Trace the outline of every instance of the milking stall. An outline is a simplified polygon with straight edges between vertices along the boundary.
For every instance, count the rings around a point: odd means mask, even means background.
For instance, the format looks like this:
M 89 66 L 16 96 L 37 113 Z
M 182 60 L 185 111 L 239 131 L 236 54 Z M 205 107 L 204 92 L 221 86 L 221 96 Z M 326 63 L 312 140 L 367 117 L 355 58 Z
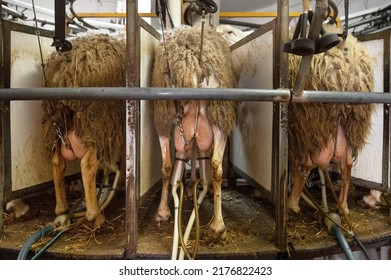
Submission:
M 391 256 L 390 95 L 391 3 L 387 1 L 297 0 L 293 1 L 169 0 L 116 1 L 96 0 L 58 0 L 52 1 L 2 0 L 0 26 L 0 73 L 0 260 L 100 260 L 155 259 L 164 260 L 203 259 L 389 260 Z

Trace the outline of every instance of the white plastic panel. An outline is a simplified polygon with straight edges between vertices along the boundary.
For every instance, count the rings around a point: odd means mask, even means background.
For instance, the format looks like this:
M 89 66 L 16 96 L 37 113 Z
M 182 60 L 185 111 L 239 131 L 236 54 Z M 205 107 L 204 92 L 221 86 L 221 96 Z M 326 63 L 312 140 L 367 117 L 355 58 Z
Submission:
M 371 131 L 363 150 L 359 154 L 356 162 L 352 169 L 352 176 L 358 178 L 377 183 L 382 183 L 382 163 L 383 159 L 382 155 L 383 141 L 383 104 L 376 104 L 376 111 L 372 117 L 372 124 Z M 384 68 L 383 61 L 384 55 L 383 46 L 385 40 L 381 39 L 366 42 L 362 42 L 367 51 L 374 57 L 373 68 L 374 66 L 375 87 L 374 92 L 383 92 Z
M 142 195 L 161 178 L 161 170 L 162 164 L 160 147 L 157 134 L 155 130 L 150 101 L 141 101 L 141 112 L 140 121 L 141 121 L 140 136 L 140 195 Z M 158 42 L 156 38 L 141 27 L 141 48 L 140 83 L 141 87 L 146 87 L 150 85 L 150 79 L 152 70 L 154 55 L 154 49 Z
M 263 187 L 270 191 L 271 190 L 272 146 L 272 128 L 273 106 L 272 102 L 242 102 L 239 107 L 239 116 L 238 123 L 233 132 L 231 139 L 231 148 L 232 164 L 237 168 Z M 273 31 L 269 31 L 261 36 L 249 42 L 233 51 L 233 61 L 235 69 L 241 72 L 239 86 L 240 88 L 273 89 Z
M 41 113 L 40 109 L 41 101 L 11 101 L 11 110 L 10 114 L 11 122 L 11 151 L 12 181 L 12 191 L 23 189 L 28 187 L 47 182 L 52 180 L 52 173 L 50 160 L 43 156 L 44 155 L 41 137 Z M 37 36 L 21 32 L 11 31 L 11 63 L 10 84 L 11 88 L 29 88 L 44 87 L 44 82 L 42 70 L 40 53 Z M 53 39 L 41 37 L 42 52 L 44 59 L 55 49 L 51 46 Z M 67 164 L 67 175 L 73 174 L 80 172 L 79 163 L 76 161 Z

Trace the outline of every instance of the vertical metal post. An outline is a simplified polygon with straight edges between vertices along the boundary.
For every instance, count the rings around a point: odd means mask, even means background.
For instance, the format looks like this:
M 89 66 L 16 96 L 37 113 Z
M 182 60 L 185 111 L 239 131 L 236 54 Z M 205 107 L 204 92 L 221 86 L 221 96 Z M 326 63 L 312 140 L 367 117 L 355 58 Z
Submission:
M 391 143 L 390 134 L 390 104 L 383 104 L 383 152 L 382 156 L 383 160 L 382 171 L 382 182 L 383 188 L 387 188 L 388 193 L 391 194 L 390 178 L 389 174 L 391 169 L 390 164 L 390 141 Z M 390 51 L 391 43 L 390 45 L 391 33 L 387 32 L 384 38 L 384 44 L 383 51 L 384 55 L 383 62 L 384 67 L 383 72 L 383 92 L 390 92 Z M 390 207 L 389 215 L 389 219 L 388 223 L 391 224 L 391 209 Z
M 4 149 L 3 118 L 4 102 L 0 100 L 0 242 L 3 237 L 3 216 L 5 188 L 4 183 L 5 183 L 4 162 Z M 0 88 L 4 88 L 4 71 L 3 60 L 4 62 L 3 55 L 3 40 L 4 36 L 3 29 L 2 10 L 2 6 L 0 4 Z
M 126 100 L 126 121 L 125 129 L 126 141 L 125 145 L 126 155 L 125 160 L 126 172 L 126 200 L 125 204 L 126 214 L 126 231 L 127 237 L 126 244 L 125 258 L 135 258 L 137 250 L 138 213 L 139 183 L 139 101 L 135 100 Z M 139 87 L 140 81 L 140 25 L 138 13 L 138 0 L 127 0 L 126 9 L 127 18 L 126 19 L 126 41 L 127 45 L 126 72 L 127 87 Z
M 287 104 L 281 103 L 273 103 L 273 144 L 272 181 L 273 193 L 275 205 L 275 242 L 279 254 L 284 254 L 287 250 L 287 198 L 288 170 L 288 133 L 287 112 L 288 108 Z M 274 88 L 289 88 L 289 82 L 288 55 L 282 52 L 282 46 L 284 42 L 288 40 L 289 0 L 278 0 L 278 14 L 276 24 L 274 31 L 275 38 L 274 43 L 274 57 L 277 68 L 274 72 Z

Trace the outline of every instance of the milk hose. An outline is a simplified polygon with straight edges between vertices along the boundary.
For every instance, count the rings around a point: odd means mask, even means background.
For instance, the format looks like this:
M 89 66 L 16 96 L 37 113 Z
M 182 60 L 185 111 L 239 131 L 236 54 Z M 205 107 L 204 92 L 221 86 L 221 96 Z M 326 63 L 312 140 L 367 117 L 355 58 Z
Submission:
M 341 221 L 339 216 L 337 214 L 333 213 L 329 213 L 325 211 L 322 207 L 318 207 L 312 197 L 308 192 L 307 188 L 305 186 L 304 191 L 307 192 L 307 196 L 308 198 L 311 202 L 317 209 L 319 211 L 325 216 L 325 223 L 330 233 L 334 235 L 336 238 L 339 245 L 344 252 L 347 258 L 351 260 L 354 259 L 349 245 L 346 239 L 341 230 L 341 229 L 346 232 L 353 235 L 352 233 L 341 225 Z
M 178 218 L 179 198 L 177 193 L 177 189 L 182 180 L 182 178 L 184 170 L 184 166 L 186 161 L 186 157 L 184 153 L 182 152 L 177 151 L 176 154 L 176 158 L 174 168 L 171 179 L 172 190 L 172 194 L 174 202 L 174 227 L 172 253 L 171 257 L 172 261 L 177 259 L 178 247 L 178 237 L 179 239 L 178 230 Z
M 331 182 L 328 172 L 327 172 L 325 177 L 323 172 L 320 168 L 319 173 L 321 181 L 322 189 L 322 199 L 324 208 L 318 207 L 306 188 L 304 188 L 304 191 L 307 192 L 307 199 L 311 202 L 310 205 L 314 207 L 322 213 L 325 217 L 325 223 L 330 233 L 332 233 L 336 238 L 341 248 L 344 252 L 347 259 L 353 259 L 350 247 L 344 236 L 342 232 L 343 231 L 350 235 L 355 241 L 359 246 L 368 260 L 369 260 L 369 256 L 367 251 L 361 242 L 353 232 L 352 225 L 345 212 L 342 208 L 336 194 Z M 329 213 L 327 204 L 326 195 L 325 189 L 323 189 L 325 184 L 324 179 L 326 176 L 327 182 L 332 193 L 344 215 L 348 222 L 349 229 L 347 229 L 341 225 L 341 220 L 339 216 L 335 213 Z
M 51 232 L 55 230 L 56 226 L 55 227 L 54 223 L 48 223 L 45 227 L 35 233 L 26 241 L 18 255 L 17 260 L 26 260 L 29 252 L 33 244 L 43 237 L 44 236 Z
M 199 181 L 197 181 L 194 186 L 193 200 L 194 204 L 194 208 L 191 217 L 195 216 L 196 226 L 196 238 L 195 247 L 192 256 L 190 256 L 190 254 L 188 250 L 187 249 L 186 242 L 187 244 L 187 237 L 185 241 L 184 238 L 182 230 L 182 212 L 184 187 L 182 182 L 177 182 L 179 183 L 180 191 L 178 217 L 178 234 L 182 249 L 188 259 L 194 259 L 196 256 L 198 250 L 199 240 L 200 232 L 199 234 L 199 229 L 200 225 L 199 224 L 198 205 L 196 197 L 197 197 L 197 188 Z M 191 228 L 193 224 L 194 220 L 190 218 L 187 228 Z
M 351 225 L 350 219 L 348 219 L 347 215 L 344 210 L 341 206 L 334 189 L 332 186 L 332 183 L 329 175 L 327 171 L 326 173 L 327 176 L 326 176 L 329 187 L 330 188 L 332 193 L 338 204 L 338 205 L 346 219 L 348 223 L 350 230 L 351 233 L 350 233 L 352 237 L 358 245 L 363 252 L 366 257 L 367 260 L 370 260 L 369 255 L 366 249 L 362 243 L 353 232 L 352 227 L 352 223 Z
M 343 251 L 345 255 L 348 260 L 354 260 L 353 252 L 352 251 L 346 239 L 339 226 L 341 222 L 340 216 L 335 213 L 329 213 L 337 223 L 333 222 L 327 218 L 325 218 L 325 223 L 330 233 L 334 235 L 339 245 Z
M 178 260 L 183 260 L 185 254 L 188 259 L 194 259 L 198 251 L 199 245 L 200 233 L 200 229 L 199 214 L 198 209 L 206 195 L 208 190 L 208 185 L 202 182 L 202 180 L 198 180 L 195 184 L 193 188 L 194 192 L 193 197 L 193 210 L 188 222 L 186 229 L 181 242 L 182 247 L 179 256 Z M 191 258 L 186 248 L 186 244 L 188 240 L 190 233 L 194 223 L 194 219 L 196 222 L 196 239 L 194 251 Z M 200 183 L 203 187 L 203 189 L 197 200 L 197 187 Z M 179 213 L 181 213 L 181 205 L 180 207 Z M 181 232 L 180 237 L 181 239 Z M 181 217 L 178 218 L 181 219 Z
M 209 150 L 207 151 L 199 151 L 199 154 L 197 158 L 199 165 L 200 180 L 197 181 L 193 187 L 194 192 L 193 197 L 194 208 L 188 222 L 186 230 L 184 236 L 184 243 L 186 244 L 193 226 L 194 220 L 197 215 L 199 206 L 200 206 L 203 200 L 206 196 L 208 191 L 209 182 L 211 181 L 211 174 L 210 157 L 211 151 Z M 181 248 L 178 260 L 183 260 L 185 252 Z M 200 183 L 202 186 L 202 190 L 197 200 L 197 194 L 196 190 L 197 190 Z M 200 226 L 196 226 L 197 228 Z
M 80 205 L 84 198 L 82 196 L 75 204 L 69 213 L 70 214 L 57 216 L 54 223 L 48 223 L 46 226 L 35 233 L 26 241 L 18 255 L 17 260 L 25 260 L 33 244 L 46 235 L 54 231 L 60 227 L 64 226 L 53 239 L 46 244 L 42 249 L 33 256 L 32 260 L 36 259 L 40 255 L 52 244 L 67 230 L 70 228 L 66 227 L 70 224 L 70 219 L 77 218 L 85 215 L 85 211 L 73 213 L 78 206 Z M 100 205 L 100 209 L 103 210 L 110 202 L 114 195 L 114 191 L 118 185 L 119 179 L 119 169 L 116 169 L 116 176 L 113 185 L 113 191 L 110 192 L 109 195 L 105 194 L 105 198 Z M 107 173 L 105 177 L 104 177 L 102 185 L 103 185 L 108 176 Z M 98 195 L 99 197 L 102 190 L 101 186 Z

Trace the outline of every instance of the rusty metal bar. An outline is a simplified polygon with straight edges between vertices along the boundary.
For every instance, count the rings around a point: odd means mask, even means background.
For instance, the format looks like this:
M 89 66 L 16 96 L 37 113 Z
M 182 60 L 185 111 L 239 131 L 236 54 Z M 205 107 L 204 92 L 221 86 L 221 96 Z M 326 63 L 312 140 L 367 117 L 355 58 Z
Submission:
M 287 114 L 288 104 L 276 103 L 273 106 L 273 140 L 272 147 L 273 151 L 272 166 L 272 195 L 274 196 L 275 208 L 275 242 L 279 255 L 284 255 L 287 251 L 288 244 L 287 243 L 287 199 L 288 193 L 287 189 L 288 179 L 288 159 Z M 289 0 L 280 0 L 277 5 L 278 15 L 276 23 L 275 34 L 275 44 L 274 55 L 277 67 L 275 67 L 276 75 L 274 83 L 276 88 L 288 88 L 289 82 L 288 54 L 282 52 L 282 46 L 284 42 L 288 40 L 289 10 Z
M 4 209 L 5 183 L 4 160 L 4 133 L 3 135 L 4 127 L 3 122 L 4 102 L 0 100 L 0 242 L 3 237 L 3 229 L 4 223 L 3 216 Z M 0 88 L 4 88 L 4 79 L 3 75 L 4 71 L 3 62 L 3 38 L 4 38 L 2 14 L 2 4 L 0 7 Z
M 126 199 L 125 203 L 126 215 L 126 240 L 125 259 L 131 259 L 136 258 L 137 249 L 138 223 L 138 209 L 139 187 L 139 100 L 132 99 L 128 94 L 126 100 L 126 107 L 124 106 L 126 111 L 125 132 L 126 137 L 125 148 L 126 152 L 125 165 Z M 126 58 L 126 80 L 127 89 L 139 87 L 140 83 L 140 23 L 138 13 L 138 0 L 127 0 L 126 5 L 126 43 L 127 47 Z

